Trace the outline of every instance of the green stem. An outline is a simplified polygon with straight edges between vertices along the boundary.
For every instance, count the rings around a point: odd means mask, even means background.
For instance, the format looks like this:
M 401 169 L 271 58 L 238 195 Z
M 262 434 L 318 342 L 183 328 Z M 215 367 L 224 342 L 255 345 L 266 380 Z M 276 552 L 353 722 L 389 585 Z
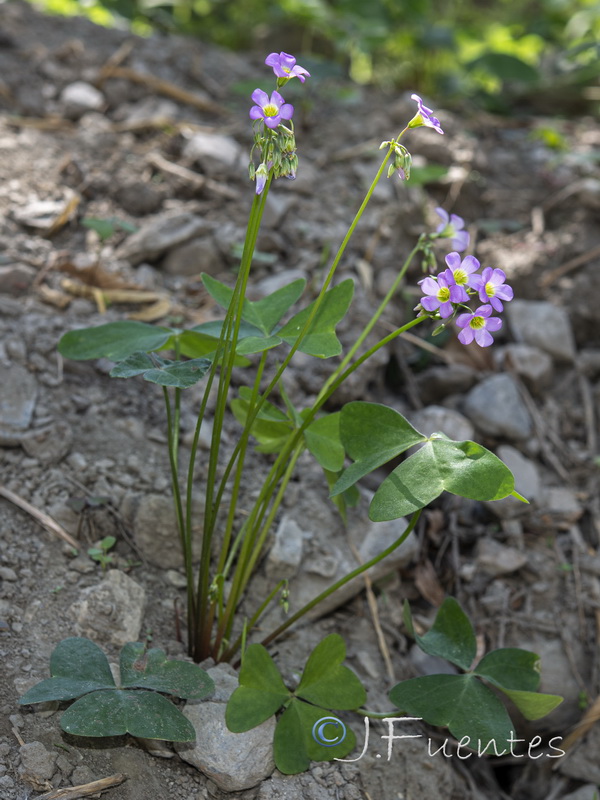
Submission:
M 265 646 L 278 637 L 299 619 L 324 600 L 351 580 L 374 566 L 400 546 L 407 538 L 414 528 L 420 516 L 422 508 L 414 512 L 407 527 L 401 536 L 391 545 L 371 560 L 361 565 L 336 582 L 294 614 L 274 631 L 265 638 L 261 643 Z

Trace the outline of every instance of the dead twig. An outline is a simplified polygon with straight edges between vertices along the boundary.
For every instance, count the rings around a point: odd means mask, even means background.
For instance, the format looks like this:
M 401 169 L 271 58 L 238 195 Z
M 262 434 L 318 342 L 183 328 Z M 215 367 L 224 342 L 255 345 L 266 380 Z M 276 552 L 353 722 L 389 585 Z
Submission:
M 187 168 L 169 161 L 157 153 L 149 153 L 146 158 L 149 164 L 166 173 L 173 175 L 198 189 L 207 189 L 215 194 L 228 199 L 237 199 L 239 195 L 236 191 L 224 185 L 202 175 L 200 175 Z
M 106 65 L 100 70 L 95 84 L 100 87 L 107 79 L 117 78 L 140 84 L 159 94 L 169 97 L 177 101 L 191 106 L 199 110 L 224 115 L 228 113 L 224 107 L 210 100 L 191 93 L 170 82 L 151 75 L 139 72 L 129 67 Z
M 577 268 L 600 256 L 600 245 L 570 260 L 541 277 L 537 284 L 542 288 L 548 288 L 563 276 L 568 274 Z
M 57 535 L 78 551 L 80 547 L 79 543 L 73 538 L 54 520 L 50 516 L 34 507 L 34 506 L 4 486 L 0 486 L 0 495 L 31 515 L 35 519 L 45 528 L 49 531 Z
M 572 748 L 574 744 L 588 732 L 600 718 L 600 695 L 590 707 L 575 728 L 562 742 L 561 748 L 566 751 Z
M 37 797 L 36 800 L 76 800 L 80 798 L 103 792 L 111 788 L 122 784 L 128 777 L 121 773 L 85 784 L 59 789 L 55 789 Z

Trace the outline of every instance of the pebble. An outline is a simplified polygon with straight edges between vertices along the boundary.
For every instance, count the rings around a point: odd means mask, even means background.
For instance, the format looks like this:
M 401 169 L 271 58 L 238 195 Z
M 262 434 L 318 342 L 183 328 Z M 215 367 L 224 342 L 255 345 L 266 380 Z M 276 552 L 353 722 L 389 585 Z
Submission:
M 475 369 L 469 366 L 460 364 L 450 364 L 446 366 L 436 366 L 428 368 L 416 376 L 416 381 L 421 399 L 426 405 L 433 404 L 451 394 L 462 394 L 468 391 L 477 381 L 477 373 Z
M 3 428 L 8 432 L 23 431 L 28 428 L 31 422 L 36 403 L 38 390 L 36 381 L 26 368 L 18 364 L 14 364 L 3 370 L 3 379 L 0 383 L 0 432 Z
M 12 568 L 6 567 L 0 567 L 0 579 L 10 582 L 15 582 L 19 579 L 16 573 Z
M 156 216 L 143 224 L 137 232 L 128 237 L 116 253 L 116 257 L 129 261 L 133 266 L 145 261 L 154 261 L 167 251 L 197 237 L 206 231 L 206 222 L 200 217 L 186 211 L 169 211 Z
M 478 540 L 476 560 L 476 566 L 491 576 L 496 577 L 516 572 L 527 564 L 527 554 L 512 547 L 505 546 L 488 537 L 486 537 Z
M 204 235 L 173 249 L 167 254 L 162 266 L 165 272 L 171 275 L 188 276 L 198 275 L 203 272 L 213 275 L 219 274 L 223 268 L 223 257 L 212 236 Z
M 547 353 L 557 362 L 573 362 L 576 354 L 574 337 L 568 314 L 566 309 L 545 301 L 515 300 L 507 305 L 506 312 L 511 331 L 516 341 L 537 347 Z
M 64 112 L 65 116 L 71 119 L 78 119 L 85 113 L 89 111 L 99 111 L 105 106 L 105 100 L 103 94 L 92 85 L 83 81 L 77 81 L 66 86 L 61 93 L 60 100 L 64 107 Z
M 574 491 L 567 487 L 552 487 L 545 489 L 541 501 L 542 510 L 548 513 L 566 523 L 574 523 L 583 515 L 583 509 Z
M 548 354 L 537 347 L 525 344 L 510 344 L 497 350 L 495 354 L 496 365 L 500 368 L 504 367 L 513 370 L 520 377 L 523 382 L 534 394 L 538 394 L 551 384 L 553 376 L 553 365 L 552 360 Z
M 464 412 L 474 425 L 483 433 L 490 436 L 512 440 L 523 440 L 528 438 L 532 431 L 532 422 L 529 412 L 520 396 L 514 380 L 508 374 L 497 374 L 483 380 L 468 393 L 464 403 Z
M 470 421 L 457 411 L 436 405 L 432 405 L 409 414 L 409 421 L 417 430 L 427 436 L 439 432 L 444 433 L 450 438 L 456 441 L 472 440 L 474 435 L 474 428 Z
M 301 529 L 295 520 L 288 515 L 284 515 L 281 520 L 276 531 L 274 541 L 269 551 L 266 566 L 266 572 L 267 576 L 278 579 L 289 578 L 296 574 L 302 560 L 303 548 L 303 541 L 309 535 Z
M 191 161 L 201 163 L 204 170 L 210 174 L 215 174 L 220 166 L 233 167 L 240 161 L 242 151 L 240 145 L 231 137 L 220 134 L 215 134 L 204 132 L 197 132 L 192 135 L 183 148 L 183 156 Z
M 538 467 L 535 462 L 525 456 L 517 449 L 509 445 L 500 445 L 496 450 L 496 454 L 512 472 L 515 480 L 515 490 L 531 503 L 539 501 L 541 490 L 541 480 Z M 530 511 L 530 506 L 510 496 L 500 500 L 487 502 L 486 506 L 497 516 L 502 519 L 508 519 Z
M 28 291 L 37 273 L 34 269 L 24 264 L 16 263 L 5 266 L 0 266 L 0 293 L 9 294 L 15 296 L 21 295 Z
M 36 779 L 40 783 L 51 779 L 56 771 L 56 763 L 57 753 L 49 752 L 42 743 L 38 741 L 33 741 L 22 745 L 19 749 L 21 760 L 21 773 L 23 777 L 26 775 Z

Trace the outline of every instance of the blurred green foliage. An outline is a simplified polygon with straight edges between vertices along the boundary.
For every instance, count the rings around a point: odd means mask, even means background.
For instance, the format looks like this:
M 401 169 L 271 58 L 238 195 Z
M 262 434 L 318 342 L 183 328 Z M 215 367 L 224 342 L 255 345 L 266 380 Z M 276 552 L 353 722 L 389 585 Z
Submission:
M 477 96 L 493 110 L 502 110 L 503 98 L 526 97 L 539 90 L 559 101 L 564 94 L 566 109 L 600 99 L 600 0 L 590 0 L 398 0 L 292 0 L 102 0 L 37 0 L 48 12 L 68 14 L 82 13 L 101 24 L 130 22 L 137 33 L 147 33 L 154 27 L 191 34 L 234 50 L 260 49 L 266 53 L 282 49 L 306 60 L 311 56 L 342 65 L 356 83 L 409 88 L 430 96 Z

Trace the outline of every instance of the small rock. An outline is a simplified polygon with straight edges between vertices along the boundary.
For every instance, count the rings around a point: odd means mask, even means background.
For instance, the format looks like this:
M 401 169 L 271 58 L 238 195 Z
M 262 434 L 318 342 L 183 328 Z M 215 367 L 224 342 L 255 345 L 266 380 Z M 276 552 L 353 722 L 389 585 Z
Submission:
M 0 567 L 0 579 L 9 582 L 15 582 L 19 579 L 16 573 L 12 568 L 6 567 Z
M 166 578 L 170 584 L 176 588 L 186 588 L 187 584 L 187 580 L 185 576 L 180 572 L 176 570 L 170 569 L 166 571 Z
M 13 432 L 26 430 L 30 425 L 37 398 L 37 384 L 33 376 L 22 366 L 14 364 L 3 370 L 3 379 L 0 383 L 0 431 Z
M 598 378 L 600 375 L 600 349 L 587 348 L 580 350 L 577 359 L 577 365 L 581 372 L 589 378 L 594 379 Z
M 56 769 L 56 762 L 57 754 L 47 750 L 41 742 L 37 741 L 33 741 L 21 746 L 19 749 L 21 760 L 21 768 L 20 772 L 23 777 L 26 775 L 30 778 L 34 778 L 36 782 L 40 784 L 51 779 Z
M 64 113 L 66 117 L 74 120 L 78 119 L 85 113 L 89 111 L 100 111 L 105 106 L 105 99 L 102 93 L 92 85 L 82 81 L 76 81 L 63 89 L 60 96 L 60 100 L 64 107 Z
M 574 491 L 567 487 L 552 487 L 544 490 L 541 502 L 542 509 L 544 513 L 548 513 L 566 523 L 570 524 L 575 522 L 583 515 L 583 509 Z
M 544 301 L 515 300 L 507 305 L 506 312 L 512 333 L 517 342 L 532 345 L 548 353 L 555 361 L 573 363 L 576 354 L 573 332 L 567 311 L 563 308 Z
M 473 424 L 460 413 L 442 406 L 433 405 L 410 413 L 409 420 L 415 428 L 426 436 L 439 432 L 445 433 L 450 438 L 456 441 L 472 440 L 474 435 Z
M 215 174 L 219 166 L 234 167 L 241 158 L 241 147 L 234 139 L 228 136 L 203 132 L 195 132 L 183 147 L 183 156 L 191 161 L 199 162 L 208 174 Z
M 499 367 L 507 367 L 514 370 L 532 392 L 537 394 L 550 385 L 553 375 L 553 367 L 552 360 L 549 355 L 538 348 L 524 344 L 510 344 L 497 350 L 495 354 L 496 362 Z
M 168 250 L 201 235 L 206 229 L 206 222 L 200 217 L 185 211 L 170 211 L 157 216 L 147 222 L 135 233 L 128 237 L 116 254 L 117 258 L 128 260 L 131 264 L 136 265 L 144 261 L 151 261 L 155 260 Z
M 69 607 L 69 614 L 76 619 L 77 635 L 90 637 L 95 641 L 112 643 L 120 647 L 128 642 L 136 641 L 139 637 L 146 600 L 145 590 L 131 578 L 119 570 L 109 570 L 102 582 L 81 591 L 80 599 Z
M 302 559 L 303 541 L 308 535 L 298 525 L 295 520 L 288 515 L 284 515 L 278 526 L 273 544 L 269 551 L 266 566 L 266 574 L 270 577 L 280 579 L 292 577 L 297 571 Z
M 485 434 L 495 437 L 503 437 L 513 440 L 521 440 L 526 439 L 531 435 L 532 423 L 529 413 L 519 394 L 517 387 L 513 379 L 508 374 L 496 374 L 482 381 L 470 391 L 465 400 L 464 407 L 465 413 L 474 424 Z
M 128 182 L 118 187 L 115 193 L 115 198 L 121 207 L 127 212 L 135 216 L 143 216 L 157 212 L 163 203 L 164 197 L 164 193 L 153 185 L 145 181 L 138 180 Z
M 223 792 L 236 792 L 254 787 L 269 776 L 274 770 L 275 766 L 273 758 L 273 739 L 275 728 L 275 717 L 272 716 L 260 725 L 244 733 L 233 733 L 229 731 L 225 722 L 225 704 L 210 701 L 197 704 L 186 704 L 183 713 L 196 729 L 196 741 L 194 747 L 175 745 L 180 757 L 200 770 L 215 783 Z
M 203 272 L 213 275 L 219 274 L 223 268 L 223 259 L 221 253 L 212 236 L 206 235 L 201 238 L 197 238 L 170 251 L 163 262 L 163 268 L 166 273 L 173 275 L 187 276 L 198 275 Z
M 559 800 L 597 800 L 600 796 L 600 791 L 597 785 L 589 783 L 583 786 L 582 786 L 574 791 L 564 795 Z
M 45 465 L 59 462 L 70 452 L 73 436 L 72 429 L 66 421 L 59 421 L 48 426 L 30 433 L 23 437 L 21 444 L 26 454 Z
M 470 366 L 459 364 L 450 364 L 446 366 L 435 366 L 427 369 L 415 377 L 421 399 L 426 405 L 435 403 L 451 394 L 464 394 L 477 382 L 477 372 Z
M 483 538 L 478 541 L 476 561 L 478 567 L 493 577 L 509 574 L 517 571 L 527 564 L 527 558 L 526 554 L 514 548 L 505 546 L 490 538 Z
M 5 266 L 0 266 L 0 293 L 9 294 L 15 296 L 25 293 L 30 287 L 37 273 L 33 268 L 21 263 L 17 263 Z
M 496 455 L 503 461 L 513 474 L 515 479 L 515 490 L 531 503 L 535 502 L 539 499 L 541 491 L 541 480 L 537 465 L 530 459 L 522 455 L 520 451 L 509 445 L 500 445 L 496 451 Z M 502 519 L 507 519 L 527 512 L 530 506 L 510 496 L 503 499 L 486 503 L 487 507 L 495 514 Z

